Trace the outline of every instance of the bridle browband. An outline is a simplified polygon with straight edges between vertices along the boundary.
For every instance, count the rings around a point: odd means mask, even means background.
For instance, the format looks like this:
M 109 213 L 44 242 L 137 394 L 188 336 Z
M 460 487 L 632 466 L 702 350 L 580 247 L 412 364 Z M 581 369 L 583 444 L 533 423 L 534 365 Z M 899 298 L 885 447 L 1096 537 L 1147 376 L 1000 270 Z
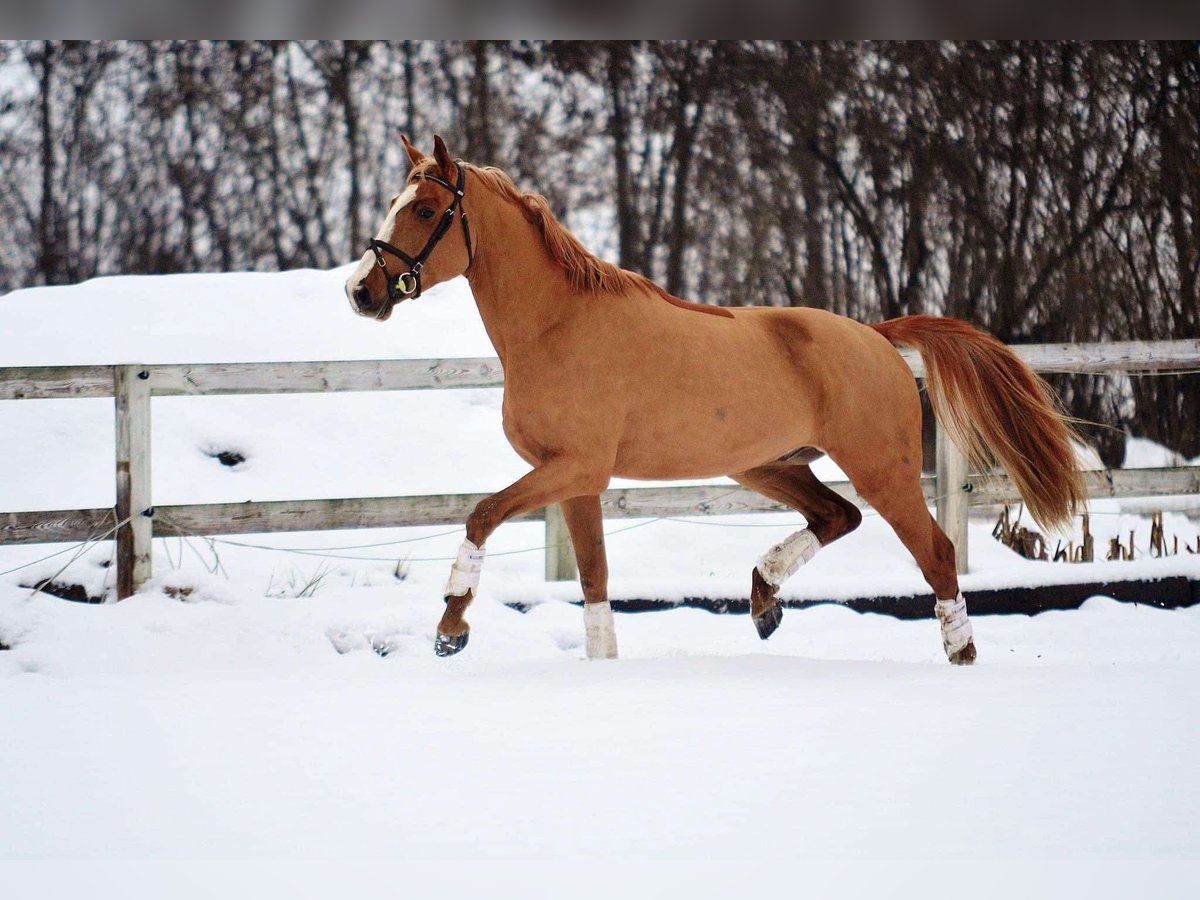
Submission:
M 456 212 L 460 214 L 468 260 L 468 269 L 473 261 L 472 243 L 466 212 L 461 204 L 464 197 L 465 169 L 461 160 L 457 160 L 458 177 L 456 186 L 434 175 L 421 173 L 413 177 L 429 180 L 449 190 L 453 195 L 452 201 L 421 251 L 414 257 L 384 241 L 372 238 L 367 249 L 374 254 L 377 264 L 384 271 L 389 304 L 384 310 L 401 298 L 417 297 L 421 296 L 421 271 L 433 251 L 452 225 Z M 410 267 L 408 271 L 393 276 L 387 268 L 384 251 L 396 256 Z

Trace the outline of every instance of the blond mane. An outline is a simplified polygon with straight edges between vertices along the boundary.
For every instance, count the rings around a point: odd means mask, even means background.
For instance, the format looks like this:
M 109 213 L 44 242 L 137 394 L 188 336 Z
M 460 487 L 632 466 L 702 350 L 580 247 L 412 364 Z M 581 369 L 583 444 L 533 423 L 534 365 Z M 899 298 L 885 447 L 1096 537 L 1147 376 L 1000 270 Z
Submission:
M 502 170 L 492 167 L 481 167 L 466 163 L 459 163 L 473 177 L 520 209 L 528 220 L 538 227 L 549 255 L 568 277 L 574 289 L 581 292 L 614 294 L 642 290 L 648 291 L 677 306 L 721 316 L 733 317 L 727 309 L 689 302 L 676 297 L 645 276 L 624 269 L 596 257 L 554 217 L 546 199 L 540 194 L 522 192 Z M 437 165 L 433 160 L 420 164 L 415 171 L 422 172 Z

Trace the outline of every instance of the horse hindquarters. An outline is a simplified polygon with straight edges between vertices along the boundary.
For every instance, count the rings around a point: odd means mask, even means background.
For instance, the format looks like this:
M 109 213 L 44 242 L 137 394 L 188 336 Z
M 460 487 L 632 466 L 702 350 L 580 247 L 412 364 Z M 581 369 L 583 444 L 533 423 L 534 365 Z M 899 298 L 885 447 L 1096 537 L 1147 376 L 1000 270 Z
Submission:
M 978 469 L 987 466 L 993 453 L 1005 467 L 1034 518 L 1048 527 L 1065 523 L 1085 496 L 1071 445 L 1072 434 L 1064 417 L 1055 409 L 1044 383 L 1006 346 L 962 321 L 913 315 L 870 326 L 892 344 L 919 350 L 926 368 L 926 384 L 935 415 L 957 445 Z M 909 444 L 910 452 L 897 454 L 893 442 L 881 442 L 878 456 L 864 454 L 861 447 L 848 442 L 839 453 L 831 452 L 864 497 L 881 513 L 913 554 L 936 594 L 935 608 L 947 654 L 953 663 L 974 661 L 975 649 L 966 607 L 959 591 L 952 544 L 929 514 L 919 484 L 919 470 L 898 470 L 894 463 L 919 459 L 919 417 L 896 432 L 900 445 Z M 876 408 L 885 437 L 890 420 L 885 397 Z
M 827 453 L 843 470 L 859 494 L 888 522 L 915 560 L 938 600 L 934 611 L 949 616 L 941 629 L 948 658 L 954 663 L 971 663 L 975 658 L 975 649 L 958 585 L 953 545 L 929 512 L 921 486 L 921 409 L 916 386 L 910 371 L 894 348 L 864 329 L 867 339 L 853 346 L 857 353 L 844 355 L 858 376 L 830 383 L 824 425 Z

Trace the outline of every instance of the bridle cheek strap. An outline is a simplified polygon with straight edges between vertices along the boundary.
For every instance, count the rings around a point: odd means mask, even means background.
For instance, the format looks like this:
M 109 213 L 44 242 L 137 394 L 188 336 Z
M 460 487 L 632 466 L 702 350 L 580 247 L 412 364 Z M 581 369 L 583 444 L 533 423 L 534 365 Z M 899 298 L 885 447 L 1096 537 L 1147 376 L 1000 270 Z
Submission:
M 394 304 L 398 299 L 419 297 L 422 292 L 421 273 L 429 257 L 450 228 L 457 212 L 461 219 L 465 244 L 468 255 L 468 269 L 473 262 L 473 248 L 466 211 L 461 207 L 464 195 L 465 171 L 461 159 L 457 162 L 458 174 L 456 186 L 430 174 L 420 174 L 415 177 L 433 181 L 453 193 L 453 200 L 420 252 L 414 258 L 399 248 L 379 239 L 371 239 L 367 249 L 374 254 L 377 264 L 384 271 L 389 301 Z M 387 267 L 384 251 L 403 261 L 409 267 L 407 271 L 393 276 Z

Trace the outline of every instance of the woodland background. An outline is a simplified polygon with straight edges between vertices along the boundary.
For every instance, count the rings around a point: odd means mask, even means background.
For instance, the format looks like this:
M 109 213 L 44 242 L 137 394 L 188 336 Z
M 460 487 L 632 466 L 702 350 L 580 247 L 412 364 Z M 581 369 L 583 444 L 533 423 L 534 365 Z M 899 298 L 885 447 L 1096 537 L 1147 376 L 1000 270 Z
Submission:
M 359 257 L 407 170 L 397 136 L 404 131 L 428 152 L 436 130 L 458 156 L 506 169 L 523 188 L 546 194 L 560 217 L 600 254 L 655 278 L 677 294 L 715 304 L 814 305 L 867 321 L 920 312 L 961 316 L 1010 343 L 1200 337 L 1200 43 L 412 42 L 0 42 L 0 289 L 69 283 L 104 274 L 331 267 Z M 1190 457 L 1200 454 L 1200 375 L 1149 378 L 1055 377 L 1072 414 L 1103 426 L 1086 429 L 1109 464 L 1120 464 L 1125 431 L 1155 439 Z

